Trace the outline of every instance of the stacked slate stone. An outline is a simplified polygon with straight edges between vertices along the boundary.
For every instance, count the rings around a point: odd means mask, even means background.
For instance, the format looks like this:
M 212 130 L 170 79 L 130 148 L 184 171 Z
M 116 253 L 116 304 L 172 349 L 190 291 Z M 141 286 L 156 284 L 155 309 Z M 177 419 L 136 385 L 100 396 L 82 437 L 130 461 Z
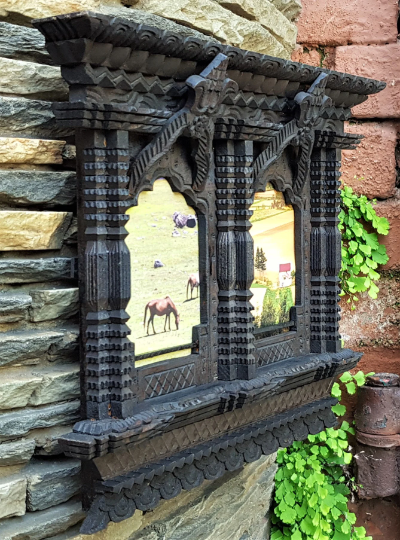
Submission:
M 62 532 L 83 518 L 79 497 L 80 485 L 80 460 L 64 458 L 56 439 L 68 431 L 79 416 L 79 365 L 77 349 L 78 329 L 78 293 L 75 269 L 76 246 L 74 149 L 71 134 L 56 127 L 50 101 L 67 99 L 67 89 L 61 78 L 59 68 L 52 66 L 41 35 L 30 27 L 0 21 L 0 61 L 2 76 L 0 84 L 0 328 L 2 333 L 0 337 L 0 536 L 3 540 L 21 535 L 25 538 L 46 538 Z

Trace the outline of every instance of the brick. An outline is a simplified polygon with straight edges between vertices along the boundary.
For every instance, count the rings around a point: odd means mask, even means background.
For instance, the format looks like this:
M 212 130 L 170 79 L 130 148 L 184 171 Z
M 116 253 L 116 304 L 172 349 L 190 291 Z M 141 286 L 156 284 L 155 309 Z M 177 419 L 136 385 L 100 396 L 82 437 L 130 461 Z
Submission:
M 332 46 L 352 44 L 376 44 L 397 43 L 397 23 L 398 9 L 397 0 L 303 0 L 303 9 L 298 22 L 298 42 L 313 45 L 325 45 Z
M 383 274 L 376 284 L 380 288 L 377 299 L 372 299 L 365 293 L 358 295 L 359 299 L 355 306 L 355 310 L 351 310 L 350 304 L 346 303 L 346 296 L 341 300 L 342 315 L 340 326 L 340 332 L 346 347 L 356 348 L 365 347 L 387 347 L 391 348 L 400 346 L 399 326 L 400 324 L 400 312 L 397 306 L 398 300 L 400 296 L 400 280 Z M 374 366 L 370 366 L 369 371 L 381 370 Z
M 297 44 L 296 47 L 291 56 L 291 60 L 313 66 L 318 67 L 323 67 L 329 69 L 334 69 L 334 63 L 335 47 L 323 47 L 325 48 L 301 45 Z
M 335 69 L 339 71 L 351 73 L 359 76 L 368 77 L 384 81 L 387 83 L 387 87 L 381 92 L 375 95 L 370 96 L 367 101 L 351 109 L 355 118 L 400 118 L 400 43 L 392 43 L 384 46 L 364 46 L 360 45 L 337 47 L 335 54 Z
M 393 197 L 395 192 L 396 170 L 395 150 L 397 142 L 397 131 L 398 127 L 395 122 L 388 121 L 384 122 L 350 122 L 345 127 L 345 131 L 354 134 L 361 134 L 365 136 L 356 150 L 346 150 L 342 152 L 342 179 L 343 183 L 353 188 L 355 192 L 366 195 L 370 199 L 376 198 L 383 199 Z
M 26 478 L 19 476 L 12 476 L 0 480 L 0 519 L 16 516 L 23 516 L 26 511 L 26 491 L 27 483 Z
M 386 245 L 387 253 L 389 257 L 388 263 L 381 268 L 387 269 L 400 269 L 400 251 L 399 247 L 400 229 L 400 194 L 399 190 L 396 190 L 396 197 L 383 201 L 378 202 L 375 208 L 378 215 L 386 217 L 389 221 L 390 225 L 390 230 L 388 236 L 380 236 L 380 241 Z

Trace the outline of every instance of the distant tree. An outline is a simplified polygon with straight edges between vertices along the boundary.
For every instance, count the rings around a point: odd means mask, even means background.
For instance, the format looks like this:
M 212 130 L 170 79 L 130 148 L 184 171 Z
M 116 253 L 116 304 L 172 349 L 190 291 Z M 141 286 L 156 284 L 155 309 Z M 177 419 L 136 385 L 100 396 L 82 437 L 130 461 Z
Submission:
M 266 290 L 263 302 L 263 307 L 260 319 L 260 327 L 265 327 L 274 325 L 278 323 L 280 305 L 277 296 L 276 291 L 266 287 Z
M 266 265 L 267 259 L 265 255 L 264 250 L 261 248 L 257 247 L 255 261 L 255 269 L 261 271 L 265 271 L 266 269 Z

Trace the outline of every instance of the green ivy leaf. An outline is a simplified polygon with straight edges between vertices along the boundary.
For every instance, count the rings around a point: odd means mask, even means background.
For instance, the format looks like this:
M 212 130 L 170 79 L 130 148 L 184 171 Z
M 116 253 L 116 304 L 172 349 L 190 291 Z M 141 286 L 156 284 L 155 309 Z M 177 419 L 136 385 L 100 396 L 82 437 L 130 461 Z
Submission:
M 332 411 L 338 416 L 343 416 L 346 412 L 346 407 L 343 405 L 338 404 L 332 407 Z
M 301 521 L 300 526 L 301 531 L 305 533 L 306 535 L 311 536 L 313 535 L 316 529 L 316 528 L 313 524 L 311 519 L 310 516 L 307 516 Z
M 371 246 L 367 245 L 369 244 L 362 245 L 364 244 L 358 244 L 358 249 L 360 249 L 364 255 L 371 255 L 371 250 L 372 252 Z
M 291 524 L 295 523 L 297 515 L 296 511 L 293 509 L 288 507 L 281 513 L 280 517 L 283 523 Z
M 346 386 L 347 391 L 350 395 L 354 395 L 356 392 L 356 386 L 354 382 L 349 382 Z
M 365 383 L 365 376 L 363 372 L 362 371 L 358 371 L 356 375 L 354 375 L 354 379 L 358 386 L 363 386 Z
M 339 384 L 335 382 L 333 385 L 331 393 L 332 396 L 337 398 L 340 399 L 342 395 L 342 393 Z
M 291 540 L 302 540 L 302 535 L 300 531 L 298 530 L 297 530 L 290 536 Z
M 339 531 L 335 531 L 335 533 L 332 539 L 333 540 L 351 540 L 351 538 L 350 533 L 346 534 L 343 533 Z
M 271 535 L 271 540 L 280 540 L 284 539 L 284 537 L 283 533 L 279 530 L 275 530 Z
M 344 372 L 340 378 L 340 381 L 344 383 L 346 383 L 350 381 L 352 381 L 353 377 L 350 372 L 346 371 L 348 372 Z
M 368 292 L 369 295 L 372 299 L 376 299 L 377 297 L 377 293 L 379 292 L 379 288 L 373 283 L 371 283 L 370 288 Z
M 351 527 L 349 522 L 345 520 L 345 522 L 344 520 L 341 527 L 341 531 L 346 534 L 351 532 Z

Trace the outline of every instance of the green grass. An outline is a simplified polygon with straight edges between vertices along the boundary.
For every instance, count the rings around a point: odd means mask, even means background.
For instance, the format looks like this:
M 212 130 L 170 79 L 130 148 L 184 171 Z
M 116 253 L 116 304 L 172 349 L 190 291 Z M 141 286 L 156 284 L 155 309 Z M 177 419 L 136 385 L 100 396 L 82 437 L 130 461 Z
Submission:
M 186 302 L 186 287 L 189 275 L 198 271 L 199 256 L 197 227 L 193 229 L 185 228 L 179 230 L 181 236 L 173 238 L 172 233 L 175 227 L 171 216 L 176 210 L 186 214 L 195 213 L 186 203 L 182 194 L 173 193 L 166 180 L 156 180 L 153 192 L 141 192 L 138 206 L 127 210 L 130 217 L 127 227 L 129 234 L 126 241 L 131 254 L 131 298 L 127 310 L 130 317 L 128 324 L 132 332 L 131 339 L 135 344 L 135 354 L 142 354 L 192 342 L 192 327 L 200 323 L 200 304 L 198 298 Z M 163 332 L 165 317 L 154 317 L 154 324 L 157 334 L 153 335 L 151 327 L 149 337 L 143 324 L 145 306 L 151 300 L 166 297 L 168 294 L 177 307 L 180 317 L 179 329 L 177 332 L 173 313 L 171 317 L 171 331 Z M 161 260 L 165 267 L 154 269 L 154 263 L 156 259 Z M 194 296 L 198 295 L 195 288 Z

